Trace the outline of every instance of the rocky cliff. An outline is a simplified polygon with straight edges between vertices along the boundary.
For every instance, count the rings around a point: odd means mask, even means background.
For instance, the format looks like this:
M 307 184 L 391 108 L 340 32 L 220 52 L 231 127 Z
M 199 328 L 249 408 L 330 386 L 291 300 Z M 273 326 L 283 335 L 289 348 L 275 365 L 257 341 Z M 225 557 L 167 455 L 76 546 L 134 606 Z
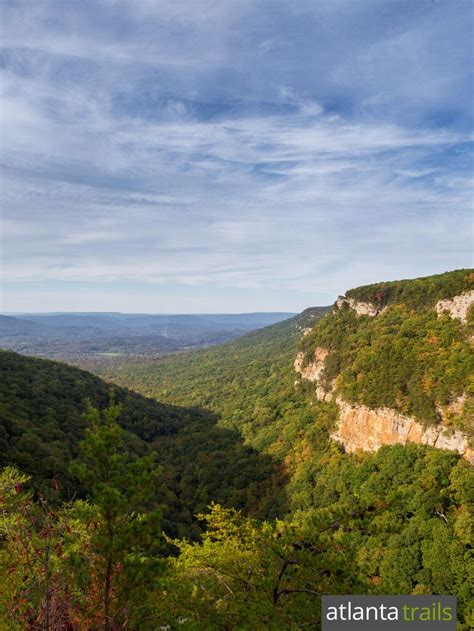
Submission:
M 474 302 L 474 290 L 465 292 L 450 299 L 446 299 L 438 301 L 435 308 L 439 316 L 445 312 L 447 312 L 453 318 L 459 319 L 466 324 L 469 309 Z
M 371 451 L 376 451 L 383 445 L 414 443 L 427 445 L 442 449 L 456 451 L 474 464 L 474 450 L 469 447 L 468 438 L 460 431 L 451 429 L 443 425 L 424 427 L 412 417 L 404 416 L 389 408 L 379 408 L 371 409 L 362 405 L 352 404 L 338 398 L 337 402 L 340 410 L 337 429 L 332 438 L 342 443 L 348 452 L 353 452 L 358 450 Z
M 304 346 L 295 359 L 294 367 L 300 378 L 315 384 L 315 397 L 321 401 L 335 401 L 339 409 L 338 424 L 331 438 L 343 444 L 348 452 L 377 450 L 383 445 L 414 443 L 455 451 L 474 464 L 474 451 L 468 435 L 474 430 L 474 419 L 467 413 L 469 398 L 463 391 L 449 395 L 441 403 L 433 398 L 436 420 L 429 422 L 388 405 L 367 406 L 356 400 L 349 400 L 345 394 L 352 392 L 351 384 L 344 390 L 341 386 L 341 372 L 344 359 L 341 342 L 335 342 L 335 332 L 350 339 L 346 346 L 352 349 L 357 341 L 356 324 L 347 319 L 341 324 L 333 325 L 325 346 Z M 454 353 L 446 365 L 452 371 L 451 365 L 458 366 L 464 363 L 472 368 L 472 337 L 466 325 L 470 308 L 474 303 L 474 291 L 470 289 L 450 297 L 431 302 L 429 310 L 439 318 L 446 314 L 462 323 L 461 329 L 456 329 L 459 341 L 453 337 L 446 342 L 445 347 L 441 346 L 435 336 L 427 336 L 425 347 L 430 353 L 433 345 L 440 347 L 433 356 L 449 353 L 456 344 L 464 344 L 464 355 Z M 357 322 L 365 316 L 373 319 L 385 312 L 384 318 L 389 318 L 392 305 L 383 304 L 383 295 L 378 293 L 373 302 L 345 296 L 339 297 L 329 318 L 336 319 L 341 311 L 349 309 L 355 312 Z M 396 352 L 403 362 L 403 348 L 395 334 L 398 330 L 396 324 L 390 329 L 383 323 L 384 353 Z M 368 356 L 375 344 L 373 330 L 364 329 L 360 341 L 363 357 Z M 363 363 L 358 356 L 346 374 L 353 375 L 356 384 L 368 377 L 361 366 Z M 440 390 L 426 370 L 419 390 L 434 393 Z M 316 328 L 311 334 L 317 342 L 325 337 Z M 471 432 L 462 431 L 455 423 L 462 417 L 464 427 L 470 428 Z M 410 323 L 413 329 L 417 323 L 415 311 Z M 387 343 L 387 338 L 393 334 L 393 350 Z M 466 355 L 466 348 L 470 338 L 471 344 L 471 355 Z M 327 361 L 330 356 L 333 360 L 331 369 L 327 370 Z M 407 381 L 412 377 L 409 370 L 405 370 Z M 444 380 L 444 372 L 439 379 Z M 413 360 L 411 355 L 406 362 Z M 401 326 L 408 326 L 403 321 Z M 334 366 L 338 367 L 335 375 Z
M 377 315 L 384 309 L 380 307 L 369 302 L 365 302 L 356 300 L 352 298 L 344 296 L 340 296 L 337 300 L 335 304 L 336 308 L 340 309 L 346 306 L 354 310 L 358 316 L 366 315 L 372 317 Z
M 469 309 L 474 303 L 474 290 L 465 292 L 451 298 L 439 300 L 435 305 L 435 309 L 439 316 L 447 312 L 452 318 L 457 318 L 466 324 Z M 357 300 L 346 296 L 340 296 L 335 303 L 335 308 L 340 309 L 346 306 L 354 310 L 358 316 L 366 315 L 371 317 L 375 317 L 384 311 L 388 307 Z

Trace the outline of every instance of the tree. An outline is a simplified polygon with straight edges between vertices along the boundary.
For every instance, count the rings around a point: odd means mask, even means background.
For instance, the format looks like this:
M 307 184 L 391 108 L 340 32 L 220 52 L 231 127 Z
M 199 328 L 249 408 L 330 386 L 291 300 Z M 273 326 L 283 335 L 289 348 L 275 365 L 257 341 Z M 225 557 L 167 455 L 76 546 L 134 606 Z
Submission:
M 135 614 L 138 588 L 144 591 L 161 562 L 158 555 L 162 544 L 160 524 L 161 511 L 156 507 L 155 495 L 159 471 L 155 462 L 155 453 L 140 457 L 131 453 L 126 447 L 126 433 L 117 423 L 122 408 L 112 400 L 108 408 L 101 413 L 89 403 L 84 416 L 89 424 L 85 438 L 80 445 L 81 459 L 70 468 L 86 489 L 90 503 L 86 512 L 91 535 L 87 571 L 80 559 L 86 560 L 79 554 L 75 555 L 77 577 L 78 583 L 96 581 L 98 587 L 96 591 L 99 602 L 94 607 L 104 630 L 112 630 Z
M 63 570 L 63 563 L 66 555 L 65 546 L 70 528 L 66 521 L 61 518 L 61 511 L 52 508 L 43 497 L 39 497 L 37 502 L 33 501 L 31 492 L 25 489 L 30 478 L 12 467 L 6 467 L 0 474 L 0 537 L 2 544 L 0 551 L 0 628 L 19 629 L 29 628 L 50 630 L 55 629 L 74 629 L 73 619 L 72 595 L 67 574 Z

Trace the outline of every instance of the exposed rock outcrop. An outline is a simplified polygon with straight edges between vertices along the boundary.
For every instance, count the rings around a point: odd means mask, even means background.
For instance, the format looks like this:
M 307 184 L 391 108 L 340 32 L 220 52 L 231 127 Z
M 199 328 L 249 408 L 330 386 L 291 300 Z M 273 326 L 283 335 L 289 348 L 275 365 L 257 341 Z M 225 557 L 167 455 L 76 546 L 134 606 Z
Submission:
M 317 399 L 323 401 L 335 401 L 339 408 L 339 420 L 333 438 L 343 443 L 347 451 L 365 450 L 374 451 L 385 445 L 412 443 L 429 445 L 441 449 L 452 450 L 462 455 L 474 464 L 474 449 L 470 447 L 468 436 L 461 431 L 453 429 L 463 414 L 464 427 L 467 420 L 466 394 L 453 399 L 448 405 L 437 406 L 438 424 L 425 427 L 414 417 L 404 415 L 393 408 L 386 407 L 370 408 L 341 398 L 338 377 L 329 385 L 325 371 L 326 359 L 333 351 L 329 340 L 326 348 L 317 347 L 312 358 L 300 352 L 295 361 L 295 370 L 300 373 L 302 379 L 312 382 L 315 386 Z M 447 289 L 442 276 L 443 284 L 436 275 L 431 278 L 429 286 L 423 287 L 421 280 L 411 281 L 401 281 L 385 284 L 391 291 L 386 291 L 375 285 L 356 292 L 351 291 L 337 299 L 333 309 L 353 309 L 358 316 L 375 317 L 399 303 L 403 305 L 406 298 L 411 298 L 408 302 L 409 309 L 416 311 L 432 308 L 433 303 L 423 302 L 437 286 L 441 292 Z M 447 312 L 451 317 L 466 323 L 469 309 L 474 303 L 474 290 L 470 289 L 465 273 L 461 270 L 458 274 L 452 273 L 453 279 L 457 283 L 459 295 L 439 300 L 431 313 L 440 315 Z M 336 318 L 333 322 L 338 335 L 352 334 L 351 324 Z M 356 300 L 353 295 L 360 296 L 366 300 Z M 377 329 L 377 319 L 373 328 Z M 405 293 L 404 282 L 407 288 Z
M 369 451 L 376 451 L 383 445 L 414 443 L 428 445 L 442 449 L 456 451 L 474 464 L 474 450 L 469 448 L 468 439 L 463 433 L 457 430 L 451 431 L 442 425 L 425 427 L 411 417 L 405 416 L 390 408 L 381 408 L 371 409 L 362 405 L 348 403 L 338 398 L 337 401 L 340 411 L 337 429 L 332 438 L 342 443 L 348 452 L 354 452 L 358 450 Z
M 303 367 L 304 355 L 303 351 L 297 354 L 294 364 L 295 371 L 301 374 L 301 378 L 311 382 L 316 383 L 316 395 L 319 401 L 320 400 L 330 401 L 333 397 L 332 390 L 332 386 L 329 390 L 322 385 L 321 380 L 325 366 L 325 360 L 331 351 L 321 347 L 317 347 L 314 353 L 314 360 L 310 363 Z
M 465 324 L 467 320 L 467 314 L 470 307 L 474 302 L 474 289 L 463 293 L 452 298 L 440 300 L 435 304 L 435 309 L 439 315 L 447 311 L 451 317 L 459 319 Z M 358 316 L 364 316 L 375 317 L 384 311 L 387 307 L 378 306 L 368 302 L 359 301 L 345 296 L 339 296 L 335 304 L 336 309 L 340 309 L 346 306 L 353 309 Z
M 467 322 L 467 316 L 469 308 L 474 302 L 474 290 L 470 291 L 467 291 L 450 299 L 440 300 L 435 306 L 438 316 L 447 311 L 451 317 L 459 319 L 463 322 Z
M 474 465 L 474 450 L 469 448 L 467 436 L 457 430 L 451 430 L 442 424 L 424 427 L 412 417 L 405 416 L 390 408 L 378 408 L 372 409 L 365 406 L 348 402 L 337 395 L 335 399 L 340 411 L 337 429 L 332 438 L 343 444 L 348 453 L 359 450 L 368 451 L 376 451 L 383 445 L 404 444 L 409 443 L 424 444 L 443 449 L 452 450 L 462 455 Z M 326 359 L 330 353 L 328 349 L 317 347 L 312 362 L 303 367 L 304 353 L 298 353 L 294 363 L 295 371 L 301 374 L 301 378 L 316 384 L 316 398 L 321 401 L 331 401 L 335 396 L 335 385 L 334 381 L 329 389 L 323 385 L 322 380 Z M 437 408 L 444 422 L 449 421 L 450 417 L 461 413 L 466 398 L 464 394 L 447 406 Z
M 346 305 L 351 308 L 356 312 L 358 316 L 366 315 L 372 317 L 377 315 L 382 312 L 382 308 L 367 302 L 358 301 L 352 298 L 348 298 L 344 296 L 339 296 L 335 304 L 336 308 L 340 309 Z
M 311 382 L 315 382 L 321 379 L 324 368 L 326 358 L 329 354 L 329 350 L 319 347 L 317 347 L 314 353 L 314 360 L 310 363 L 303 367 L 304 357 L 304 353 L 300 351 L 297 355 L 294 364 L 295 371 L 301 373 L 302 378 Z

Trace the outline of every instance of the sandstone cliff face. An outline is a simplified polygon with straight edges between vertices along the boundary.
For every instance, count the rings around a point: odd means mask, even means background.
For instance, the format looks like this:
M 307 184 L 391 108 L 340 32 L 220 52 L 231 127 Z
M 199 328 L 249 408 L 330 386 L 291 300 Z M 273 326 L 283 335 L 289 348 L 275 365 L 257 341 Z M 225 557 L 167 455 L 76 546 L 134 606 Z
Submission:
M 362 451 L 376 451 L 383 445 L 403 444 L 410 443 L 429 445 L 438 448 L 456 451 L 474 465 L 474 450 L 468 447 L 468 438 L 458 430 L 452 431 L 442 424 L 425 428 L 412 417 L 405 416 L 390 408 L 378 408 L 372 409 L 362 405 L 350 403 L 335 395 L 335 384 L 333 383 L 329 391 L 321 383 L 326 357 L 331 353 L 328 349 L 317 347 L 314 356 L 314 361 L 303 368 L 304 353 L 298 353 L 294 363 L 295 371 L 301 374 L 301 378 L 316 383 L 316 396 L 318 400 L 331 401 L 334 397 L 340 412 L 336 431 L 331 437 L 344 445 L 347 452 Z M 445 408 L 439 408 L 441 418 L 446 421 L 450 415 L 460 413 L 466 397 L 461 396 Z
M 438 314 L 438 316 L 447 311 L 451 317 L 459 319 L 463 322 L 467 322 L 467 315 L 469 308 L 474 302 L 474 290 L 463 293 L 450 299 L 441 300 L 436 304 L 435 308 Z
M 300 373 L 303 379 L 313 382 L 317 381 L 321 379 L 325 364 L 325 359 L 329 354 L 329 350 L 319 347 L 317 347 L 315 351 L 313 361 L 303 368 L 304 353 L 302 352 L 298 353 L 294 363 L 295 371 Z
M 321 347 L 317 347 L 315 351 L 313 361 L 303 368 L 304 353 L 300 352 L 297 355 L 294 364 L 295 371 L 301 374 L 301 378 L 311 382 L 316 383 L 316 395 L 319 400 L 331 401 L 333 395 L 332 391 L 328 391 L 321 385 L 321 380 L 325 365 L 325 358 L 329 355 L 330 351 Z
M 474 450 L 469 448 L 467 437 L 459 431 L 450 431 L 444 426 L 432 426 L 425 428 L 412 417 L 404 416 L 389 408 L 381 408 L 371 409 L 365 406 L 346 402 L 338 398 L 337 401 L 340 411 L 338 427 L 332 438 L 342 443 L 348 452 L 362 451 L 377 451 L 382 445 L 405 444 L 409 443 L 424 444 L 438 448 L 456 451 L 474 464 Z
M 366 315 L 372 317 L 377 315 L 382 311 L 378 307 L 370 303 L 358 301 L 352 298 L 348 298 L 344 296 L 339 296 L 336 302 L 336 308 L 341 309 L 345 305 L 346 305 L 353 309 L 359 316 Z

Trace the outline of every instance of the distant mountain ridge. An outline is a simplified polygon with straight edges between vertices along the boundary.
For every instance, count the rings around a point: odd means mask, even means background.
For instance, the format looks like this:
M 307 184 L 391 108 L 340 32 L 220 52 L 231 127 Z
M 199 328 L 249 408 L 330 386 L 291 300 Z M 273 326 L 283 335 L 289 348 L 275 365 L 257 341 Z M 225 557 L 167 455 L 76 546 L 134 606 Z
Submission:
M 91 358 L 110 355 L 157 356 L 182 349 L 217 344 L 237 337 L 249 331 L 265 327 L 294 314 L 273 312 L 267 313 L 232 314 L 183 314 L 169 315 L 106 313 L 68 313 L 0 315 L 0 347 L 26 354 L 66 360 L 77 363 Z
M 155 324 L 173 322 L 193 323 L 198 322 L 214 322 L 222 324 L 238 324 L 243 327 L 255 325 L 267 325 L 297 315 L 293 312 L 256 312 L 229 314 L 176 314 L 172 313 L 166 314 L 129 313 L 113 312 L 55 312 L 53 313 L 19 313 L 11 316 L 19 319 L 44 323 L 51 323 L 65 325 L 72 325 L 78 323 L 103 327 L 115 326 L 119 323 L 125 326 L 134 326 L 138 324 L 145 326 L 151 323 Z
M 22 319 L 7 315 L 0 314 L 0 335 L 6 335 L 31 334 L 34 332 L 38 332 L 42 330 L 42 325 L 27 319 Z

